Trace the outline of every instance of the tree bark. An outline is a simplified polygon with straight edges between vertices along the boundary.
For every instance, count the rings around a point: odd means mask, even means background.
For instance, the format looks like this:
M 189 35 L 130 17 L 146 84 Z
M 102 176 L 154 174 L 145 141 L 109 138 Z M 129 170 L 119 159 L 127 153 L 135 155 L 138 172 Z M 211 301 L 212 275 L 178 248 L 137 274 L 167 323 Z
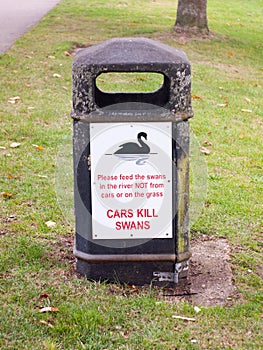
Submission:
M 179 0 L 178 2 L 176 22 L 174 28 L 176 32 L 205 33 L 209 33 L 207 17 L 207 0 Z

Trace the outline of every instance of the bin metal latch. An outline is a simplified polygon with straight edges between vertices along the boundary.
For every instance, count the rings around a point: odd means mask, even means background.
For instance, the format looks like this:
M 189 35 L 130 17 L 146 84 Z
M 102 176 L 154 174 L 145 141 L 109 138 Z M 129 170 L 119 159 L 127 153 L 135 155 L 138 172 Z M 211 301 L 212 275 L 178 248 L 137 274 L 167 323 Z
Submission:
M 181 273 L 188 271 L 189 266 L 189 262 L 187 261 L 182 261 L 184 262 L 179 262 L 175 264 L 174 268 L 174 272 L 153 272 L 153 276 L 158 278 L 156 279 L 161 282 L 169 282 L 178 283 L 179 275 Z

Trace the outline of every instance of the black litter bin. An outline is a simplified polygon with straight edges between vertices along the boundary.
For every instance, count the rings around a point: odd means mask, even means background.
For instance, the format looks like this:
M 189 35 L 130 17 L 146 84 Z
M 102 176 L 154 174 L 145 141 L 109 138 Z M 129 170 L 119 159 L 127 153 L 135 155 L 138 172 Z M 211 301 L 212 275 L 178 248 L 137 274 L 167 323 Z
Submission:
M 189 119 L 193 114 L 191 106 L 191 78 L 190 65 L 184 52 L 152 40 L 141 38 L 122 38 L 110 40 L 82 50 L 76 55 L 73 65 L 73 108 L 72 113 L 74 134 L 73 139 L 76 232 L 75 239 L 74 253 L 77 259 L 77 271 L 92 280 L 102 280 L 139 285 L 152 283 L 160 285 L 177 283 L 187 277 L 188 263 L 190 257 L 189 240 Z M 155 91 L 148 92 L 120 93 L 107 93 L 98 88 L 97 79 L 101 74 L 110 72 L 135 72 L 160 73 L 163 78 L 163 85 Z

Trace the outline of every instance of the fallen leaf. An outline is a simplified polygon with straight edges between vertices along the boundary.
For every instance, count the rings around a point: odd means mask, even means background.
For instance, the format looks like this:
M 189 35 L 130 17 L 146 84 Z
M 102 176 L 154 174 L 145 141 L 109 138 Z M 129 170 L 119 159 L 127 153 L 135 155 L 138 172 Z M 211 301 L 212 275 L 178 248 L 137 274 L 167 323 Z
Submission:
M 31 106 L 30 106 L 26 109 L 31 110 L 35 109 L 35 107 Z
M 28 201 L 24 202 L 21 202 L 21 205 L 25 206 L 32 207 L 33 203 L 32 205 L 32 202 Z
M 127 334 L 124 332 L 120 332 L 120 334 L 123 338 L 128 339 L 129 338 L 128 334 Z
M 40 314 L 41 313 L 50 312 L 57 312 L 60 310 L 56 307 L 52 307 L 48 306 L 49 307 L 44 307 L 39 309 Z
M 12 179 L 13 178 L 12 174 L 9 173 L 7 176 L 8 179 Z
M 145 81 L 148 79 L 144 77 L 136 77 L 135 79 L 138 81 Z
M 212 146 L 212 143 L 209 141 L 205 141 L 204 140 L 203 145 Z
M 44 320 L 40 320 L 40 324 L 41 323 L 48 326 L 49 327 L 54 328 L 54 326 L 50 323 Z
M 51 59 L 55 59 L 55 56 L 51 55 L 49 55 L 48 58 Z
M 215 106 L 220 107 L 225 107 L 229 104 L 225 103 L 220 103 L 222 104 L 218 104 Z
M 233 57 L 233 53 L 231 52 L 226 53 L 228 54 L 228 57 Z
M 193 93 L 192 98 L 197 100 L 201 100 L 203 99 L 199 96 L 194 94 Z
M 246 97 L 245 96 L 245 100 L 249 103 L 251 102 L 251 99 Z
M 10 104 L 16 104 L 17 103 L 22 99 L 18 96 L 14 96 L 16 97 L 10 97 L 8 101 Z
M 242 112 L 251 113 L 252 113 L 252 110 L 248 109 L 241 109 Z
M 180 316 L 173 315 L 172 318 L 179 319 L 187 321 L 191 321 L 195 322 L 195 319 L 193 318 L 188 317 Z
M 197 306 L 195 306 L 194 309 L 196 313 L 198 313 L 202 310 Z
M 61 78 L 62 76 L 60 74 L 54 73 L 53 76 L 55 78 Z
M 49 221 L 45 222 L 45 223 L 48 228 L 51 228 L 56 227 L 56 223 L 52 221 Z
M 10 144 L 10 148 L 16 148 L 20 146 L 22 144 L 18 142 L 13 142 Z
M 64 54 L 64 56 L 73 56 L 67 51 L 65 51 Z
M 36 148 L 38 150 L 43 150 L 44 148 L 44 147 L 40 145 L 32 144 L 32 146 Z
M 4 198 L 9 199 L 13 197 L 13 193 L 5 192 L 1 192 L 1 194 Z
M 131 293 L 137 292 L 139 290 L 138 287 L 137 287 L 134 285 L 128 287 L 130 288 L 128 292 Z
M 43 293 L 39 295 L 39 299 L 43 299 L 48 298 L 52 295 L 51 294 Z
M 209 149 L 205 147 L 201 147 L 200 149 L 201 153 L 208 155 L 211 153 L 211 149 L 210 151 Z

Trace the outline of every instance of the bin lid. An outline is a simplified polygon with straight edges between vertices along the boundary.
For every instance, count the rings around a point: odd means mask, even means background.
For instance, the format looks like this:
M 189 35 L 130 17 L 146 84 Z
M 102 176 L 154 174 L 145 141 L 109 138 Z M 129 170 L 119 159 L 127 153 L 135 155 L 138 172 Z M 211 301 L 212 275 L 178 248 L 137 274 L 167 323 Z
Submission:
M 183 51 L 153 40 L 145 38 L 114 38 L 82 50 L 77 53 L 74 61 L 74 65 L 117 65 L 134 66 L 154 64 L 165 66 L 165 65 L 176 64 L 189 64 L 187 57 Z
M 161 117 L 161 120 L 166 120 L 177 121 L 186 120 L 193 116 L 191 104 L 191 71 L 190 64 L 185 53 L 175 48 L 153 40 L 145 38 L 114 38 L 90 47 L 83 49 L 76 54 L 73 64 L 73 109 L 71 114 L 72 118 L 79 120 L 94 121 L 100 121 L 104 120 L 117 121 L 119 117 L 112 117 L 104 116 L 103 111 L 104 107 L 115 110 L 117 104 L 126 104 L 126 109 L 131 107 L 126 103 L 141 103 L 139 108 L 148 109 L 148 106 L 166 109 L 165 117 Z M 155 72 L 163 74 L 164 78 L 163 85 L 157 90 L 153 92 L 141 93 L 105 93 L 98 88 L 96 82 L 97 77 L 102 73 L 107 73 L 109 72 Z M 155 118 L 152 114 L 147 116 L 147 120 L 160 120 L 159 115 Z M 124 114 L 120 117 L 124 122 Z M 131 109 L 136 108 L 132 105 Z

